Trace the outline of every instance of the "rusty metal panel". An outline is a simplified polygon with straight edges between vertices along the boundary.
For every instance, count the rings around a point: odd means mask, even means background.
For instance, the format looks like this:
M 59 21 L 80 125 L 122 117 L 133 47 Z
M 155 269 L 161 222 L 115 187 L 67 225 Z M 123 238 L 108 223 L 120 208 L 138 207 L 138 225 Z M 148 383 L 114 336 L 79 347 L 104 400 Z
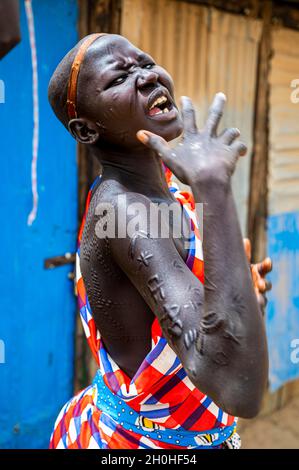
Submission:
M 250 173 L 255 89 L 256 83 L 257 50 L 261 32 L 261 21 L 222 12 L 215 9 L 193 4 L 171 0 L 123 0 L 121 33 L 137 46 L 151 54 L 155 60 L 166 68 L 174 78 L 177 99 L 182 95 L 189 95 L 193 100 L 197 110 L 198 122 L 202 126 L 211 99 L 216 92 L 223 91 L 227 96 L 228 100 L 225 115 L 222 123 L 223 127 L 236 126 L 240 128 L 243 140 L 248 144 L 248 155 L 240 161 L 233 181 L 234 191 L 243 232 L 246 232 L 247 208 Z
M 299 122 L 298 118 L 299 106 L 296 102 L 296 90 L 290 86 L 293 79 L 299 79 L 299 51 L 296 46 L 299 40 L 299 32 L 286 29 L 277 29 L 273 35 L 273 55 L 271 63 L 270 83 L 271 87 L 270 98 L 269 131 L 269 144 L 270 149 L 269 156 L 269 211 L 270 215 L 286 212 L 298 211 L 299 207 Z M 299 80 L 297 86 L 299 90 Z
M 269 163 L 268 196 L 269 217 L 267 222 L 268 232 L 268 253 L 273 260 L 274 270 L 271 276 L 273 288 L 269 298 L 267 313 L 267 321 L 268 339 L 270 351 L 270 387 L 273 392 L 289 381 L 299 377 L 299 372 L 297 355 L 299 323 L 299 285 L 298 281 L 299 263 L 299 123 L 298 119 L 299 103 L 299 52 L 297 46 L 299 38 L 299 32 L 286 29 L 278 28 L 273 31 L 272 39 L 273 53 L 271 61 L 269 108 Z M 291 88 L 292 81 L 298 79 L 295 88 Z

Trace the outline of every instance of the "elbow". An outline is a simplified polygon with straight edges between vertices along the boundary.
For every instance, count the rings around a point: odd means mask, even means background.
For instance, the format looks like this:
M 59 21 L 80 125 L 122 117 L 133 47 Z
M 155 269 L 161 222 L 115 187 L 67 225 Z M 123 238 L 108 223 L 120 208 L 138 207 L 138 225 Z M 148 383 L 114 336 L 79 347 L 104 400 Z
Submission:
M 263 401 L 264 393 L 266 388 L 264 384 L 257 386 L 250 386 L 238 383 L 240 384 L 235 384 L 228 390 L 222 390 L 218 401 L 218 405 L 224 411 L 230 415 L 246 419 L 252 419 L 256 417 L 261 410 Z
M 245 400 L 241 402 L 243 403 L 234 403 L 225 410 L 230 415 L 245 419 L 252 419 L 256 417 L 259 413 L 261 411 L 262 405 L 262 400 L 258 401 L 259 400 Z

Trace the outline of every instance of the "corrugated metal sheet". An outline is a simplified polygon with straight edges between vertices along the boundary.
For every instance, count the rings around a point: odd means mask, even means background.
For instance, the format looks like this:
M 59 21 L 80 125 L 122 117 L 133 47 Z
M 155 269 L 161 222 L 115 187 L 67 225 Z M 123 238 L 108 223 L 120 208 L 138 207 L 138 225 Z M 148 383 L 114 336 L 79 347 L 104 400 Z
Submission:
M 256 77 L 257 49 L 261 31 L 261 21 L 225 13 L 211 8 L 172 0 L 123 0 L 123 8 L 121 33 L 137 46 L 151 54 L 157 62 L 164 66 L 174 78 L 177 98 L 183 95 L 189 95 L 193 100 L 197 110 L 199 124 L 203 123 L 209 103 L 217 91 L 222 91 L 229 97 L 224 118 L 222 123 L 223 127 L 236 126 L 240 128 L 242 137 L 249 147 L 248 156 L 239 163 L 234 179 L 234 187 L 242 228 L 245 233 L 247 214 L 247 202 L 249 187 L 250 158 L 252 146 L 252 134 Z
M 294 348 L 293 343 L 298 338 L 299 326 L 299 284 L 298 280 L 299 264 L 299 113 L 299 103 L 291 102 L 291 95 L 294 90 L 291 86 L 291 82 L 295 79 L 299 79 L 299 51 L 297 47 L 299 36 L 299 32 L 286 29 L 278 29 L 273 31 L 272 41 L 273 49 L 270 78 L 269 141 L 269 164 L 268 197 L 269 214 L 268 221 L 268 254 L 273 259 L 274 270 L 271 274 L 271 279 L 273 286 L 269 299 L 267 314 L 267 328 L 270 351 L 270 387 L 273 392 L 288 381 L 299 377 L 298 363 L 293 359 Z
M 271 63 L 270 86 L 271 84 L 270 103 L 270 114 L 269 118 L 270 126 L 270 131 L 269 140 L 270 144 L 269 161 L 269 214 L 278 214 L 282 212 L 290 212 L 299 209 L 299 103 L 293 103 L 291 100 L 291 94 L 295 89 L 290 87 L 292 80 L 299 79 L 299 50 L 297 46 L 299 39 L 299 32 L 286 29 L 275 30 L 273 37 L 273 55 Z

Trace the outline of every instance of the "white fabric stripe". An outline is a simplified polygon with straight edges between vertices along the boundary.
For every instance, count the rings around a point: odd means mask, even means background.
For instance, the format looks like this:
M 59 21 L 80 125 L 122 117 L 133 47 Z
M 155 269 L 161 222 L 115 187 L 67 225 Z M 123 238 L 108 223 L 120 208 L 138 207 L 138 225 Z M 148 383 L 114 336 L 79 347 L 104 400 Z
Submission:
M 76 282 L 78 283 L 82 276 L 80 266 L 80 258 L 77 252 L 76 254 Z
M 140 439 L 139 447 L 138 448 L 138 449 L 142 449 L 145 448 L 141 445 L 142 443 L 148 446 L 152 449 L 161 449 L 161 447 L 160 446 L 156 446 L 151 440 L 144 436 L 143 435 Z
M 225 412 L 223 412 L 222 421 L 221 419 L 222 424 L 227 425 L 228 423 L 228 414 Z
M 30 45 L 31 51 L 32 73 L 33 101 L 33 135 L 32 148 L 31 177 L 33 204 L 32 208 L 27 220 L 27 225 L 31 225 L 35 220 L 37 215 L 38 205 L 37 175 L 38 145 L 39 147 L 39 109 L 38 86 L 38 78 L 37 55 L 33 12 L 32 5 L 32 0 L 25 0 L 25 9 L 28 28 Z

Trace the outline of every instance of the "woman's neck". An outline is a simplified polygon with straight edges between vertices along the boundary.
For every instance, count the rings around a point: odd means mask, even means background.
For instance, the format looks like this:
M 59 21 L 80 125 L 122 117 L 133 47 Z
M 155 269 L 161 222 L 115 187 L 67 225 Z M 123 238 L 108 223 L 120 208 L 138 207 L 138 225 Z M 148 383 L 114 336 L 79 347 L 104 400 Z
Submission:
M 140 193 L 152 199 L 173 199 L 169 190 L 165 177 L 164 172 L 160 158 L 154 152 L 147 148 L 135 149 L 131 151 L 124 151 L 105 149 L 104 151 L 93 147 L 92 152 L 100 162 L 103 170 L 102 175 L 102 180 L 114 179 L 126 187 L 130 191 Z

